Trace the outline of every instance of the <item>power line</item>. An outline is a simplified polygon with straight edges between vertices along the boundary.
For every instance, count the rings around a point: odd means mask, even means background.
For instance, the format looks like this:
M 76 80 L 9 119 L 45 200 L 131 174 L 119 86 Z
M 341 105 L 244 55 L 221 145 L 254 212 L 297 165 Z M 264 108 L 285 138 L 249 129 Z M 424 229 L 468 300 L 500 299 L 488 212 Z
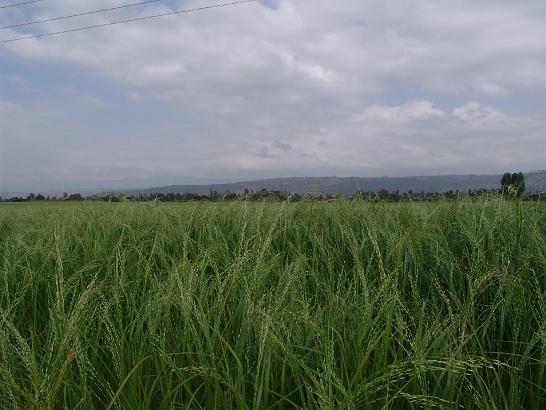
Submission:
M 19 6 L 28 5 L 44 1 L 45 0 L 32 0 L 34 1 L 29 1 L 11 4 L 6 5 L 2 5 L 1 4 L 0 9 L 3 9 L 15 7 Z
M 130 4 L 120 6 L 91 11 L 85 12 L 64 16 L 46 19 L 22 23 L 1 27 L 0 26 L 0 30 L 20 27 L 55 21 L 72 18 L 94 14 L 105 12 L 142 5 L 161 1 L 163 0 L 149 0 Z
M 60 31 L 28 36 L 9 39 L 0 41 L 0 43 L 6 43 L 20 41 L 24 40 L 58 35 L 92 29 L 107 27 L 120 24 L 151 19 L 168 16 L 194 12 L 217 8 L 232 6 L 247 3 L 257 2 L 260 0 L 242 0 L 226 3 L 218 4 L 196 8 L 181 10 L 170 12 L 147 16 L 129 19 L 94 25 L 81 27 Z
M 143 1 L 137 3 L 133 3 L 125 5 L 108 8 L 79 13 L 75 14 L 52 18 L 45 19 L 22 23 L 1 27 L 0 26 L 0 30 L 20 27 L 38 24 L 55 21 L 73 18 L 83 16 L 101 13 L 126 8 L 162 1 L 163 0 L 149 0 Z

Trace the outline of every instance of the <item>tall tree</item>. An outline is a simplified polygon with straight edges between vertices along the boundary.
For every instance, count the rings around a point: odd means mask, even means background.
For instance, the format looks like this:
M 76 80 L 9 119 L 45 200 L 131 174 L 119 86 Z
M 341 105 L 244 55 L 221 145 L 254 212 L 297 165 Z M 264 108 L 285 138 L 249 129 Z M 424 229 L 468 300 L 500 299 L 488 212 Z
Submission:
M 519 197 L 523 195 L 526 191 L 525 180 L 525 175 L 521 172 L 516 173 L 505 173 L 501 180 L 501 190 L 502 194 L 508 197 L 513 196 Z
M 526 189 L 525 182 L 525 178 L 523 172 L 518 172 L 520 173 L 514 173 L 512 176 L 512 182 L 516 191 L 516 195 L 519 197 L 523 195 L 524 194 Z
M 512 174 L 508 172 L 504 174 L 501 180 L 501 191 L 503 195 L 508 195 L 508 187 L 512 185 Z

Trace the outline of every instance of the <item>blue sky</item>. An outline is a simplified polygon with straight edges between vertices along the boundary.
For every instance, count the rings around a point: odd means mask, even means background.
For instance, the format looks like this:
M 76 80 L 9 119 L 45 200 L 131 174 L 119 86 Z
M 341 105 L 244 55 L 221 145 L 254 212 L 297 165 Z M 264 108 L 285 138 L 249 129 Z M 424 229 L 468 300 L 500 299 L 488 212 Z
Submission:
M 179 177 L 180 184 L 295 175 L 326 175 L 355 176 L 487 173 L 545 168 L 546 124 L 546 7 L 543 1 L 455 1 L 280 0 L 260 2 L 20 42 L 0 44 L 0 191 L 20 188 L 170 175 Z M 223 2 L 210 0 L 160 1 L 149 5 L 13 30 L 0 30 L 0 39 L 59 30 Z M 48 0 L 32 5 L 0 10 L 0 26 L 131 3 L 123 0 Z

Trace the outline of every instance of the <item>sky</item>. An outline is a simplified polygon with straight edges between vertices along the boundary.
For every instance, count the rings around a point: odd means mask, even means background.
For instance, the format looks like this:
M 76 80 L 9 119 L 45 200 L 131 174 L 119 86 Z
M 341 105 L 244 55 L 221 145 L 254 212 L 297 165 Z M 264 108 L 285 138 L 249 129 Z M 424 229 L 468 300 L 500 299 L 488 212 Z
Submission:
M 222 182 L 284 176 L 393 176 L 447 174 L 488 174 L 546 169 L 546 3 L 542 0 L 509 1 L 503 0 L 267 0 L 65 34 L 0 44 L 0 189 L 129 179 L 174 177 L 181 183 Z M 172 0 L 31 26 L 0 30 L 1 40 L 222 3 L 226 0 Z M 44 0 L 36 4 L 0 9 L 0 26 L 129 4 L 139 0 Z M 20 1 L 0 0 L 0 6 Z

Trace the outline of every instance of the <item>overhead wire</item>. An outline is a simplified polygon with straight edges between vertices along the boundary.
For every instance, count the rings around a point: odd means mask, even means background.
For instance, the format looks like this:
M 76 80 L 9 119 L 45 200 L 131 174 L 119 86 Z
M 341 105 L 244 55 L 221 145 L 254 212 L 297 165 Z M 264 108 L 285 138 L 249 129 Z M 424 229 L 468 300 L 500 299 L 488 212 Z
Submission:
M 152 19 L 169 16 L 201 11 L 218 8 L 233 6 L 248 3 L 254 3 L 260 0 L 241 0 L 231 2 L 193 8 L 168 12 L 152 15 L 128 19 L 93 25 L 58 31 L 14 38 L 0 41 L 0 43 L 7 43 L 25 40 L 59 35 L 69 33 L 99 28 L 102 28 L 127 23 Z
M 89 15 L 112 11 L 127 8 L 153 3 L 156 3 L 163 0 L 148 0 L 146 1 L 142 1 L 137 3 L 133 3 L 119 6 L 84 12 L 68 15 L 63 16 L 44 19 L 21 23 L 0 27 L 0 30 L 15 28 L 39 24 L 67 19 Z
M 3 9 L 16 7 L 26 5 L 28 5 L 44 1 L 45 0 L 34 0 L 32 1 L 27 1 L 18 3 L 14 3 L 5 5 L 0 5 L 0 9 Z

